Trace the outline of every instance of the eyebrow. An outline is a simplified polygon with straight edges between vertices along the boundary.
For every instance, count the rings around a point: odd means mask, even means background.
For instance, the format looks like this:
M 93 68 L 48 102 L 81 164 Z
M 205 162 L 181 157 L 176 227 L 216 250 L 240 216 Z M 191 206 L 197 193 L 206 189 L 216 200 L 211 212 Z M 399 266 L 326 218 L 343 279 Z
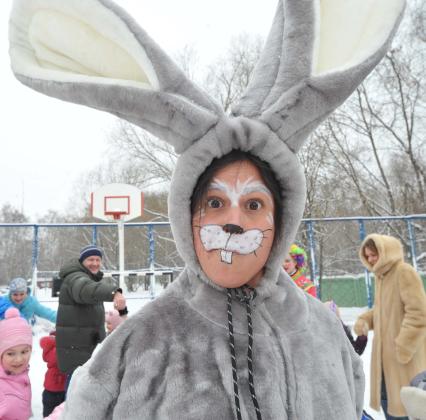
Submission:
M 249 194 L 255 192 L 261 192 L 266 194 L 272 196 L 270 191 L 264 184 L 259 181 L 252 181 L 248 180 L 249 183 L 245 182 L 241 189 L 239 180 L 236 187 L 232 187 L 232 191 L 236 192 L 241 195 Z M 209 190 L 213 189 L 221 191 L 226 193 L 230 191 L 230 187 L 228 184 L 218 180 L 214 180 L 208 187 Z
M 250 184 L 246 186 L 242 189 L 241 194 L 245 195 L 254 192 L 262 192 L 266 194 L 271 196 L 272 195 L 268 188 L 266 186 L 259 182 L 255 182 L 250 185 Z

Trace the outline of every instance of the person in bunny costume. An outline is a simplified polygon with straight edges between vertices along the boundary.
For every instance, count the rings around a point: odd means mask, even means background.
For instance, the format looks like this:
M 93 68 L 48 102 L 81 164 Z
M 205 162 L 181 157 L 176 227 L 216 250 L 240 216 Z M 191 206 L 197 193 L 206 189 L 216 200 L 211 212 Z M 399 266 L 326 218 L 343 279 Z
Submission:
M 245 94 L 229 115 L 186 77 L 126 12 L 109 0 L 15 0 L 11 15 L 10 50 L 13 72 L 21 82 L 47 95 L 110 112 L 140 126 L 173 145 L 179 156 L 169 193 L 169 215 L 176 246 L 186 265 L 180 276 L 157 299 L 143 307 L 114 332 L 92 358 L 74 373 L 62 418 L 127 419 L 330 419 L 358 420 L 362 415 L 364 380 L 361 361 L 352 348 L 338 320 L 321 302 L 308 298 L 280 267 L 300 224 L 305 200 L 305 183 L 302 167 L 296 155 L 309 133 L 351 94 L 385 54 L 403 13 L 404 0 L 353 0 L 343 3 L 336 0 L 280 0 L 265 48 Z M 312 350 L 321 349 L 313 359 Z

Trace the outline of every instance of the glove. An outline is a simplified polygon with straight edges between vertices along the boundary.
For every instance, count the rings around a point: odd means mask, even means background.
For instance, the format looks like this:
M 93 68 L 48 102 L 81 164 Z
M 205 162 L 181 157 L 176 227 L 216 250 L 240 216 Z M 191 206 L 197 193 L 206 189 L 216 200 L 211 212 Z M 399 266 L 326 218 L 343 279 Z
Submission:
M 396 345 L 396 358 L 399 364 L 407 364 L 412 359 L 413 355 L 414 354 L 410 352 L 404 348 L 398 345 Z
M 366 336 L 368 335 L 369 327 L 367 322 L 363 319 L 361 319 L 359 318 L 356 322 L 354 326 L 354 331 L 357 336 Z

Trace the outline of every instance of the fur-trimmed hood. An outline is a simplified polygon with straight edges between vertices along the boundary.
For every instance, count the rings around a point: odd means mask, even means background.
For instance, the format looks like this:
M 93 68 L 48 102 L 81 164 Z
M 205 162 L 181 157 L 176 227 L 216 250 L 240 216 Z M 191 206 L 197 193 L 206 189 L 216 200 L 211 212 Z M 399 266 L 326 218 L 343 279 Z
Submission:
M 373 272 L 377 275 L 385 274 L 387 272 L 398 262 L 404 262 L 402 244 L 395 238 L 390 236 L 377 234 L 370 234 L 365 239 L 360 248 L 359 255 L 363 264 L 368 270 Z M 376 263 L 373 267 L 366 259 L 363 252 L 365 243 L 370 239 L 373 241 L 378 251 L 378 259 Z

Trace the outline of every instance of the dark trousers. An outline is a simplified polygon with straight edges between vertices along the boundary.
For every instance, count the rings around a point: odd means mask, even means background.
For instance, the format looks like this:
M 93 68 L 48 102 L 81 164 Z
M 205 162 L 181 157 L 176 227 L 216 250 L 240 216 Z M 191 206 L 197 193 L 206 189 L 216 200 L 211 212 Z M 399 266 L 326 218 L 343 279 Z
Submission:
M 387 409 L 388 405 L 388 400 L 386 391 L 386 387 L 385 383 L 384 376 L 382 376 L 381 395 L 381 405 L 385 415 L 386 420 L 409 420 L 409 418 L 405 416 L 403 417 L 395 417 L 389 414 L 388 413 Z
M 56 406 L 60 405 L 65 399 L 65 391 L 55 392 L 49 391 L 45 389 L 42 394 L 43 412 L 43 417 L 46 417 L 50 415 Z

